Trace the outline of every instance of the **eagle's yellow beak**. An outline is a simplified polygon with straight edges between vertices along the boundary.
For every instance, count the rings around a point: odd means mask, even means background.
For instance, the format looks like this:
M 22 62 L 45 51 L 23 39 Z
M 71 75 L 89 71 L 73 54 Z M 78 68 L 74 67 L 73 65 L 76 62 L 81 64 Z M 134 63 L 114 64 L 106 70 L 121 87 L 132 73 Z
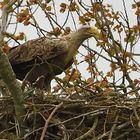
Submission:
M 97 28 L 93 27 L 91 27 L 88 32 L 94 37 L 97 39 L 99 39 L 101 35 L 100 34 L 99 30 Z

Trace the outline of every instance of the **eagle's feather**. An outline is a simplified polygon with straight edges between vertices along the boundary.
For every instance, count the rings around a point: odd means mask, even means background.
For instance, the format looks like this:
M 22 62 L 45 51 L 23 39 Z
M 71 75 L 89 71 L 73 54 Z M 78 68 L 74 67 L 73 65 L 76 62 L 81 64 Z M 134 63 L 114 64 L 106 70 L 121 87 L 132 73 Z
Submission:
M 45 61 L 50 60 L 48 59 L 53 59 L 53 58 L 65 53 L 69 50 L 68 49 L 67 45 L 65 41 L 61 39 L 62 40 L 56 39 L 52 39 L 45 37 L 41 37 L 41 38 L 30 40 L 23 44 L 11 49 L 9 55 L 8 53 L 8 57 L 12 65 L 18 64 L 21 63 L 30 61 L 34 59 L 39 58 Z
M 98 35 L 98 31 L 93 28 L 89 26 L 83 26 L 85 27 L 81 28 L 75 32 L 67 36 L 62 37 L 58 39 L 43 37 L 36 39 L 30 40 L 23 44 L 18 46 L 11 49 L 9 54 L 8 55 L 9 60 L 15 73 L 17 78 L 21 80 L 23 80 L 26 76 L 26 80 L 31 83 L 38 83 L 33 85 L 41 85 L 40 89 L 41 87 L 46 88 L 48 91 L 50 88 L 50 83 L 54 76 L 60 74 L 66 69 L 73 63 L 73 59 L 76 52 L 80 46 L 83 42 L 85 40 L 93 36 Z M 44 79 L 44 87 L 43 85 L 37 82 L 43 81 Z M 40 80 L 40 77 L 44 77 L 42 78 Z

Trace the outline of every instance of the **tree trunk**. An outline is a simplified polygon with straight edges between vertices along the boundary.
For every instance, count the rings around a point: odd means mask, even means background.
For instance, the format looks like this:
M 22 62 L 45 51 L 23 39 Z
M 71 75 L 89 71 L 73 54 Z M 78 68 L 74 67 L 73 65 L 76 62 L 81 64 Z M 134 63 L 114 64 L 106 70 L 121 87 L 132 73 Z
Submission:
M 0 75 L 2 79 L 6 84 L 10 92 L 14 102 L 15 110 L 16 117 L 19 128 L 17 129 L 21 130 L 19 132 L 19 137 L 23 136 L 24 132 L 23 128 L 22 130 L 24 123 L 23 121 L 25 113 L 24 100 L 21 88 L 19 84 L 16 79 L 15 75 L 9 62 L 7 57 L 3 52 L 1 48 L 0 50 Z

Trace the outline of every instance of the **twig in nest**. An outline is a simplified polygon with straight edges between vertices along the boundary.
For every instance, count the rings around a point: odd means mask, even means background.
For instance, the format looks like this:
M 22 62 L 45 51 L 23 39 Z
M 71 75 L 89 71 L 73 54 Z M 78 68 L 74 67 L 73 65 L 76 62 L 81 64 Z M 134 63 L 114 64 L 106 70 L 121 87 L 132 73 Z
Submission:
M 45 136 L 46 131 L 48 127 L 48 125 L 50 121 L 55 113 L 63 104 L 63 102 L 59 103 L 61 104 L 56 105 L 56 106 L 53 111 L 52 111 L 50 115 L 46 121 L 45 125 L 42 132 L 40 140 L 43 140 Z
M 140 129 L 140 118 L 135 107 L 133 107 L 133 111 L 136 118 L 138 122 L 138 126 Z
M 87 137 L 91 137 L 95 130 L 98 123 L 98 117 L 96 117 L 92 127 L 91 128 L 91 129 L 81 136 L 75 139 L 76 140 L 83 140 L 89 138 Z
M 85 113 L 79 115 L 72 118 L 66 120 L 62 122 L 50 125 L 50 127 L 62 124 L 66 123 L 75 119 L 79 119 L 78 118 L 86 116 L 92 114 L 93 117 L 93 115 L 96 116 L 102 114 L 103 114 L 106 109 L 107 108 L 104 108 L 100 109 L 92 111 Z
M 110 135 L 112 128 L 111 130 L 103 133 L 102 135 L 98 136 L 95 138 L 93 139 L 95 140 L 99 139 L 99 140 L 104 138 L 105 137 Z M 125 122 L 127 123 L 124 123 L 118 126 L 116 126 L 115 130 L 119 130 L 124 128 L 130 125 L 130 122 Z M 124 132 L 123 134 L 120 134 L 121 137 L 129 134 L 132 130 L 130 129 L 131 130 L 127 133 Z M 119 120 L 117 118 L 114 120 Z
M 113 139 L 112 138 L 113 132 L 116 128 L 117 122 L 119 118 L 118 114 L 115 119 L 114 125 L 112 126 L 108 139 L 109 140 Z

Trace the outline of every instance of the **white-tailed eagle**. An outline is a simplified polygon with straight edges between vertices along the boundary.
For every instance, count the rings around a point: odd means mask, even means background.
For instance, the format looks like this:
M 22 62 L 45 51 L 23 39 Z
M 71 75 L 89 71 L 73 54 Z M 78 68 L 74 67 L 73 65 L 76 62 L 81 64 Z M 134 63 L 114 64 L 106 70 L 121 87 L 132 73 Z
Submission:
M 16 47 L 10 49 L 10 51 L 8 55 L 9 60 L 16 75 L 17 79 L 21 80 L 25 79 L 32 84 L 37 82 L 38 78 L 42 77 L 43 80 L 40 80 L 41 82 L 43 81 L 43 84 L 36 84 L 37 88 L 45 88 L 46 90 L 50 90 L 50 85 L 51 81 L 54 77 L 56 75 L 60 74 L 70 66 L 72 65 L 73 61 L 73 59 L 78 49 L 83 42 L 87 39 L 93 36 L 96 37 L 99 35 L 98 30 L 92 27 L 88 26 L 84 26 L 82 27 L 76 31 L 68 35 L 62 37 L 58 39 L 54 39 L 46 37 L 42 37 L 37 39 L 30 40 L 23 44 Z

